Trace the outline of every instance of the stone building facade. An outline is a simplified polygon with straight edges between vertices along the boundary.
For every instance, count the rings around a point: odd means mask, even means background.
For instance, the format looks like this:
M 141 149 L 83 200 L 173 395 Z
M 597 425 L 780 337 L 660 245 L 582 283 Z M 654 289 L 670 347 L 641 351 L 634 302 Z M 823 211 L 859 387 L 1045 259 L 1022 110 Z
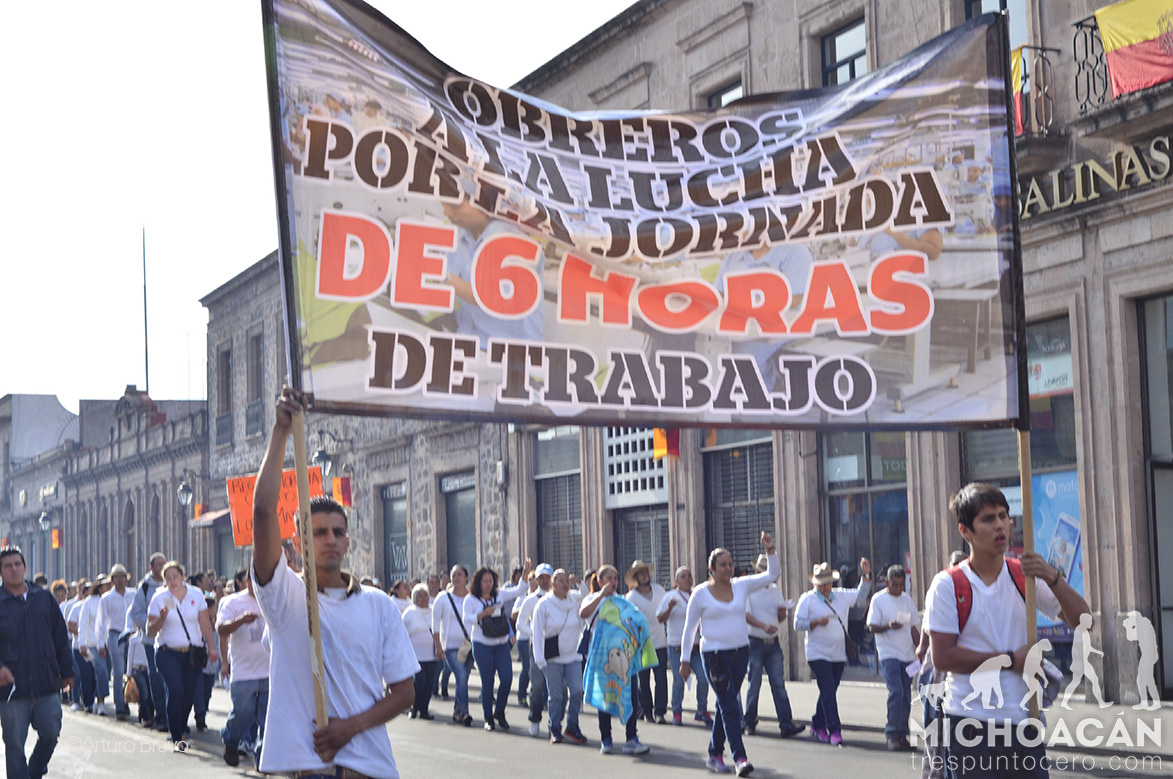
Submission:
M 1069 573 L 1079 575 L 1096 620 L 1094 642 L 1107 656 L 1102 674 L 1109 697 L 1122 702 L 1136 702 L 1139 646 L 1124 635 L 1123 617 L 1135 610 L 1155 624 L 1162 649 L 1157 679 L 1165 697 L 1173 695 L 1173 594 L 1173 436 L 1170 432 L 1173 365 L 1173 192 L 1168 183 L 1173 84 L 1111 100 L 1093 13 L 1106 2 L 1041 3 L 1034 0 L 968 0 L 743 2 L 739 0 L 641 0 L 516 84 L 516 89 L 573 110 L 706 108 L 746 95 L 822 87 L 850 80 L 891 61 L 978 13 L 1004 9 L 1009 14 L 1011 46 L 1025 45 L 1025 133 L 1017 139 L 1031 390 L 1033 467 L 1041 490 L 1074 493 L 1070 519 L 1082 528 L 1081 545 Z M 852 434 L 773 431 L 683 431 L 680 460 L 661 470 L 664 485 L 628 501 L 615 487 L 616 445 L 630 444 L 622 428 L 571 432 L 579 453 L 571 468 L 543 480 L 543 448 L 555 454 L 550 431 L 520 430 L 515 467 L 534 474 L 522 496 L 522 532 L 546 539 L 543 494 L 561 478 L 578 497 L 583 563 L 628 565 L 636 554 L 655 558 L 660 581 L 679 563 L 702 568 L 705 550 L 721 543 L 735 550 L 738 565 L 749 563 L 757 528 L 773 528 L 784 551 L 783 588 L 791 598 L 805 590 L 812 563 L 851 567 L 864 555 L 877 564 L 905 563 L 912 572 L 910 591 L 921 603 L 930 579 L 962 542 L 947 517 L 947 498 L 963 483 L 976 479 L 1000 484 L 1014 503 L 1019 490 L 1012 431 Z M 808 677 L 800 636 L 789 635 L 788 662 L 795 677 Z

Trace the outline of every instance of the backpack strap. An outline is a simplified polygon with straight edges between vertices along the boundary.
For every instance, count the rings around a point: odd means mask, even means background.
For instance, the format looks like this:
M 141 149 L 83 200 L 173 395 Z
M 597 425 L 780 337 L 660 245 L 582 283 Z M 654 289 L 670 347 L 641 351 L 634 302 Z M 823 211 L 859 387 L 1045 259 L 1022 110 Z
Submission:
M 959 564 L 949 569 L 954 585 L 958 617 L 959 633 L 965 629 L 973 604 L 972 585 Z M 1025 600 L 1025 576 L 1022 569 L 1021 560 L 1016 558 L 1006 557 L 1005 561 L 1012 579 L 1021 597 Z

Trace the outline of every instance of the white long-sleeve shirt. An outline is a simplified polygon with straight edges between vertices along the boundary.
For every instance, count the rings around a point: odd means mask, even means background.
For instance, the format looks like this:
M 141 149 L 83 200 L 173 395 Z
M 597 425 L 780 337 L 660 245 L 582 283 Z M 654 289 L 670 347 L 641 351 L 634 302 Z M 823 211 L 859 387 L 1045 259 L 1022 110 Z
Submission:
M 855 604 L 866 605 L 871 583 L 869 579 L 861 581 L 859 587 L 850 589 L 833 588 L 828 599 L 823 598 L 816 589 L 809 590 L 800 597 L 795 609 L 794 621 L 795 629 L 806 631 L 804 643 L 807 660 L 824 660 L 834 662 L 846 662 L 845 629 L 848 623 L 849 611 Z M 825 617 L 829 619 L 826 625 L 812 626 L 810 622 Z
M 516 627 L 519 640 L 530 640 L 532 636 L 532 617 L 540 599 L 549 594 L 549 590 L 539 588 L 524 597 L 516 607 Z
M 432 603 L 432 629 L 435 634 L 439 635 L 443 651 L 459 649 L 465 637 L 461 627 L 463 619 L 463 605 L 469 595 L 459 596 L 454 594 L 450 589 L 438 594 Z
M 105 635 L 99 633 L 98 627 L 101 598 L 92 596 L 85 599 L 77 619 L 78 625 L 79 646 L 99 648 L 105 648 Z
M 125 588 L 123 593 L 119 594 L 116 589 L 112 589 L 100 596 L 100 610 L 98 626 L 98 634 L 104 642 L 108 632 L 112 629 L 122 634 L 126 621 L 127 613 L 134 601 L 135 591 Z
M 490 605 L 496 603 L 499 609 L 496 613 L 508 615 L 507 602 L 515 599 L 528 590 L 528 582 L 523 580 L 512 586 L 499 588 L 495 598 L 487 601 L 470 594 L 465 599 L 463 609 L 463 619 L 472 641 L 489 646 L 494 646 L 509 642 L 509 635 L 490 638 L 484 635 L 477 618 L 479 613 Z
M 690 657 L 699 630 L 701 651 L 717 651 L 737 648 L 749 645 L 748 625 L 745 619 L 747 597 L 750 593 L 765 588 L 778 579 L 780 572 L 780 564 L 776 554 L 767 555 L 768 569 L 761 573 L 731 579 L 733 598 L 728 604 L 713 597 L 709 581 L 693 589 L 688 605 L 683 633 L 681 652 L 683 658 Z
M 570 597 L 559 598 L 554 594 L 539 600 L 533 616 L 533 655 L 538 667 L 544 669 L 548 662 L 564 664 L 582 660 L 582 656 L 576 651 L 581 633 L 582 621 L 578 615 L 579 599 Z M 546 637 L 558 636 L 559 653 L 557 657 L 546 659 L 545 646 Z

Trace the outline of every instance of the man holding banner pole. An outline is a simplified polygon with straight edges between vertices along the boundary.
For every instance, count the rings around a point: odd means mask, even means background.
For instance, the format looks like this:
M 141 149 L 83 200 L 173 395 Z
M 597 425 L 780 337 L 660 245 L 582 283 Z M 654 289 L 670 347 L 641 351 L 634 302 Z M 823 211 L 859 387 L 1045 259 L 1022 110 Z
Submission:
M 282 463 L 293 424 L 304 424 L 301 396 L 286 386 L 277 404 L 274 426 L 256 484 L 253 513 L 253 578 L 255 594 L 271 635 L 271 684 L 261 771 L 282 772 L 302 777 L 328 777 L 347 779 L 399 777 L 384 724 L 409 708 L 414 699 L 413 676 L 420 670 L 397 609 L 379 590 L 359 586 L 358 579 L 341 568 L 349 546 L 348 518 L 343 507 L 330 498 L 318 497 L 311 502 L 314 562 L 318 586 L 318 604 L 329 713 L 329 723 L 315 722 L 314 682 L 309 674 L 312 639 L 308 626 L 308 606 L 304 582 L 290 569 L 283 553 L 277 508 L 281 486 Z

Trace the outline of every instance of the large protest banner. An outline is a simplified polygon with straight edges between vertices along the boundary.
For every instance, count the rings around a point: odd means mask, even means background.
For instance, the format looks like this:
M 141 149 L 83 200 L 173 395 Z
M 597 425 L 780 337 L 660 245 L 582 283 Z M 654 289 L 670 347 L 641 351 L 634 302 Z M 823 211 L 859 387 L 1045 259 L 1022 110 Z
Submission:
M 652 426 L 860 426 L 901 429 L 1007 425 L 1020 421 L 1021 283 L 1015 254 L 1006 44 L 1000 16 L 971 20 L 892 64 L 839 88 L 750 97 L 716 111 L 575 113 L 456 73 L 374 9 L 351 0 L 264 0 L 285 293 L 294 380 L 319 411 Z

